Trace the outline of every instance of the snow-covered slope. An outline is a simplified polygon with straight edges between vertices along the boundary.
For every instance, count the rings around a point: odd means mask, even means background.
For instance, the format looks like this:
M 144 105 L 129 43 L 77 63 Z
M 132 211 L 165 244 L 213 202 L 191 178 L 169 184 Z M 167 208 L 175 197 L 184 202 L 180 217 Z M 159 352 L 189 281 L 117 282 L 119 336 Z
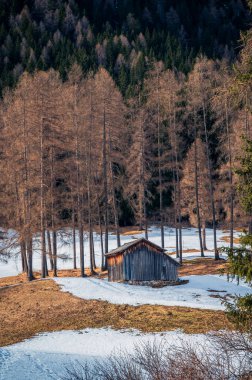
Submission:
M 239 286 L 234 282 L 228 282 L 226 276 L 208 275 L 201 276 L 195 275 L 193 276 L 183 277 L 184 280 L 190 280 L 187 284 L 175 286 L 169 286 L 161 288 L 154 288 L 143 286 L 137 286 L 120 283 L 112 283 L 102 279 L 90 278 L 58 278 L 54 280 L 61 286 L 63 291 L 67 291 L 78 297 L 85 299 L 91 299 L 102 300 L 117 304 L 124 304 L 135 305 L 146 304 L 172 306 L 180 306 L 207 309 L 222 310 L 225 308 L 222 304 L 222 296 L 244 295 L 248 293 L 252 293 L 252 288 L 242 282 Z
M 112 353 L 118 353 L 123 350 L 127 350 L 127 352 L 132 352 L 135 346 L 145 342 L 160 342 L 164 341 L 168 344 L 178 345 L 181 344 L 181 339 L 196 345 L 205 344 L 206 338 L 204 335 L 188 335 L 178 331 L 174 332 L 146 334 L 142 334 L 138 331 L 129 331 L 123 330 L 117 331 L 109 329 L 87 329 L 78 331 L 65 331 L 43 334 L 37 336 L 32 339 L 10 346 L 4 348 L 0 348 L 0 380 L 58 380 L 63 377 L 66 372 L 66 367 L 75 366 L 77 361 L 81 363 L 89 362 L 95 359 L 104 358 Z

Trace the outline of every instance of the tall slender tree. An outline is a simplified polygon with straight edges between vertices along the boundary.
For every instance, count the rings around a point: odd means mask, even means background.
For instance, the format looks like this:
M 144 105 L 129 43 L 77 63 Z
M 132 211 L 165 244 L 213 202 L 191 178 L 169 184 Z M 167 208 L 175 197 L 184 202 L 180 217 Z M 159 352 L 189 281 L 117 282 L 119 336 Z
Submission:
M 219 254 L 217 246 L 216 225 L 216 217 L 215 194 L 213 176 L 213 164 L 212 160 L 210 139 L 209 134 L 211 127 L 211 121 L 209 118 L 209 114 L 210 102 L 212 95 L 212 86 L 214 82 L 215 69 L 213 61 L 209 61 L 204 57 L 197 60 L 193 70 L 189 77 L 189 86 L 191 90 L 190 94 L 193 94 L 193 97 L 190 95 L 191 103 L 193 102 L 198 116 L 200 117 L 201 122 L 201 134 L 205 142 L 207 157 L 207 162 L 209 182 L 211 204 L 212 216 L 212 220 L 214 240 L 214 245 L 215 259 L 218 260 L 219 258 Z

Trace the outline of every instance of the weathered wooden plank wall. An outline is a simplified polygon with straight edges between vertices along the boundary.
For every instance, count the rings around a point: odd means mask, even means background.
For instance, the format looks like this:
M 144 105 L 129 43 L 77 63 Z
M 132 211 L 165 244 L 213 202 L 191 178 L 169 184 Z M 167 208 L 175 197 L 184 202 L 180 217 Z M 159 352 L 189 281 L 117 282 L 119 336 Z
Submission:
M 148 246 L 142 246 L 133 251 L 111 257 L 108 257 L 108 275 L 110 281 L 152 281 L 157 280 L 172 281 L 176 281 L 178 277 L 177 270 L 177 265 L 167 256 L 163 253 L 153 252 Z
M 130 253 L 126 253 L 124 258 L 123 265 L 123 276 L 124 280 L 129 281 L 149 281 L 156 280 L 177 281 L 177 266 L 164 254 L 160 253 L 156 253 L 152 251 L 146 247 L 142 247 L 135 252 Z
M 123 254 L 121 254 L 114 257 L 108 257 L 107 261 L 108 265 L 108 277 L 110 281 L 122 281 L 123 279 Z

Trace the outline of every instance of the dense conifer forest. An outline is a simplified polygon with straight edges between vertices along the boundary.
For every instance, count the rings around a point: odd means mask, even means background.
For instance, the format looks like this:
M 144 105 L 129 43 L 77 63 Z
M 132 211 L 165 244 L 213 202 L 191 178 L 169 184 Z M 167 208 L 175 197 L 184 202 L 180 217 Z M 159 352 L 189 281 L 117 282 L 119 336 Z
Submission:
M 54 0 L 1 0 L 0 15 L 0 87 L 1 91 L 7 86 L 14 86 L 24 71 L 45 70 L 52 68 L 58 71 L 64 80 L 73 63 L 77 62 L 85 74 L 91 70 L 96 72 L 100 65 L 106 68 L 124 95 L 131 96 L 137 83 L 142 81 L 153 60 L 163 60 L 166 69 L 174 69 L 187 73 L 191 70 L 197 56 L 203 54 L 212 59 L 225 57 L 232 62 L 238 53 L 240 32 L 247 29 L 251 20 L 246 3 L 241 0 L 224 1 L 212 0 L 207 1 L 143 0 L 139 1 L 123 0 Z

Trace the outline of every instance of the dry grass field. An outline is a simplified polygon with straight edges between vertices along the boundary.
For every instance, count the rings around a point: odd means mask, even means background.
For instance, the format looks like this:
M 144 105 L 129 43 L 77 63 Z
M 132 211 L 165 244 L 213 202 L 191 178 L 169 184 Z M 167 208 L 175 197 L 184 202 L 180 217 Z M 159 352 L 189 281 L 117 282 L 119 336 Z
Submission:
M 172 307 L 145 305 L 135 307 L 127 305 L 116 305 L 101 301 L 80 299 L 60 290 L 59 286 L 54 281 L 50 280 L 37 280 L 30 283 L 22 283 L 16 286 L 4 287 L 0 288 L 0 346 L 12 344 L 33 336 L 38 333 L 71 329 L 77 330 L 87 328 L 111 327 L 117 329 L 138 329 L 143 332 L 158 332 L 178 329 L 182 329 L 187 333 L 204 333 L 211 330 L 219 330 L 225 328 L 232 327 L 226 317 L 224 312 L 178 307 Z
M 188 260 L 185 262 L 183 264 L 179 269 L 179 276 L 200 275 L 204 275 L 211 274 L 211 275 L 224 273 L 227 272 L 228 267 L 228 263 L 224 260 L 219 260 L 217 261 L 211 258 L 199 258 L 192 260 Z
M 230 243 L 230 237 L 228 236 L 222 236 L 221 238 L 220 236 L 220 241 L 224 241 L 225 242 Z M 233 241 L 235 245 L 236 244 L 239 244 L 240 242 L 240 238 L 238 237 L 234 237 Z

